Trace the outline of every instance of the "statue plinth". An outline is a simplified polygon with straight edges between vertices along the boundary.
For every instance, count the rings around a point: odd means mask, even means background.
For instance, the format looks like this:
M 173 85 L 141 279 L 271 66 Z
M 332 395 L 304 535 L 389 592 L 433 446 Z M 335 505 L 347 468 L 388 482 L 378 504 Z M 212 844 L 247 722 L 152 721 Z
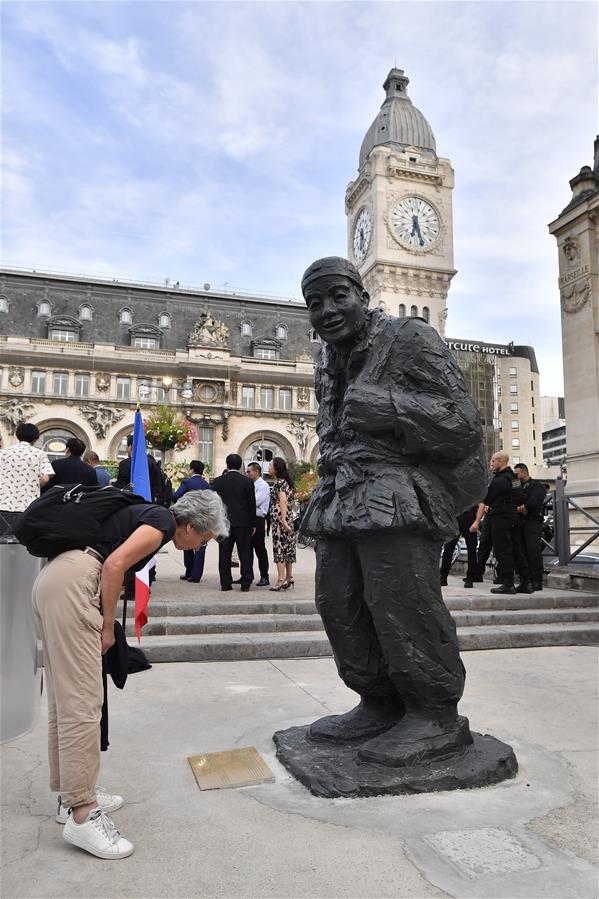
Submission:
M 273 737 L 278 759 L 292 775 L 314 795 L 323 798 L 352 798 L 434 792 L 489 786 L 516 776 L 518 769 L 516 757 L 510 746 L 491 736 L 472 732 L 472 743 L 442 758 L 422 758 L 417 765 L 398 767 L 365 762 L 358 756 L 362 742 L 324 743 L 311 740 L 308 734 L 309 726 L 302 726 L 276 732 Z

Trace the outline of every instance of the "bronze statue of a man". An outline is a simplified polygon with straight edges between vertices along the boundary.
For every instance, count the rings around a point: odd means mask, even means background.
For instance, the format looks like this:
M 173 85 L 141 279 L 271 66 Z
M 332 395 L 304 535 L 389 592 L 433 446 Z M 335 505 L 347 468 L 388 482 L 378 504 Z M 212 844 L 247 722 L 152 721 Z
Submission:
M 311 324 L 325 344 L 316 371 L 316 392 L 319 403 L 317 430 L 320 443 L 319 480 L 302 524 L 302 531 L 317 538 L 316 602 L 332 647 L 340 676 L 362 699 L 348 714 L 324 717 L 312 723 L 307 734 L 312 741 L 339 743 L 358 741 L 360 761 L 392 766 L 412 765 L 428 758 L 442 757 L 472 742 L 467 720 L 456 713 L 465 680 L 454 624 L 441 598 L 439 564 L 441 545 L 456 532 L 456 516 L 479 499 L 485 488 L 485 469 L 479 458 L 482 436 L 479 414 L 467 391 L 457 363 L 437 332 L 420 318 L 392 318 L 379 309 L 368 310 L 369 298 L 357 269 L 345 259 L 331 256 L 314 262 L 303 275 L 302 288 Z

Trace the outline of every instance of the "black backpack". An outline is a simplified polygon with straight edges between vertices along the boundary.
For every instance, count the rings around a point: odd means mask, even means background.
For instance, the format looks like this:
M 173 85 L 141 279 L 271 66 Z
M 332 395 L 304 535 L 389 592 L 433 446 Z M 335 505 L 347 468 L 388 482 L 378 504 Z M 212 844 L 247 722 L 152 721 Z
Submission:
M 148 502 L 142 497 L 112 486 L 90 487 L 78 484 L 73 486 L 56 485 L 51 487 L 25 509 L 13 527 L 13 532 L 19 541 L 33 556 L 52 558 L 63 552 L 95 545 L 103 541 L 110 542 L 104 524 L 109 517 L 127 506 Z

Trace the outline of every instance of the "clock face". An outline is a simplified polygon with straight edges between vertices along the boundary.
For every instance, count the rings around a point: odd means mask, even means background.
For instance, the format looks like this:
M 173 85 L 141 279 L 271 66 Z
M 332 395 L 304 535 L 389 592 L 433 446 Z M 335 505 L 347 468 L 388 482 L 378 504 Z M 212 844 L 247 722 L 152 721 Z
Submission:
M 440 221 L 437 213 L 429 203 L 417 197 L 408 197 L 401 200 L 395 208 L 392 214 L 392 223 L 397 237 L 402 245 L 410 249 L 425 251 L 436 241 L 440 233 Z
M 362 209 L 357 218 L 354 228 L 353 249 L 354 257 L 358 262 L 362 261 L 367 253 L 371 238 L 372 230 L 372 221 L 369 213 L 367 209 Z

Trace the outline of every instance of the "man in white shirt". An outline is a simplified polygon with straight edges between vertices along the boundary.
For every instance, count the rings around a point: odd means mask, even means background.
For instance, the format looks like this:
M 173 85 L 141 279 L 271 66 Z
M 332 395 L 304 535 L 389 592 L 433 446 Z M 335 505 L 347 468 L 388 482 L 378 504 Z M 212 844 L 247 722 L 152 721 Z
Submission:
M 40 488 L 44 486 L 55 473 L 46 454 L 32 445 L 39 439 L 39 429 L 32 423 L 20 422 L 16 429 L 17 444 L 0 450 L 0 533 L 11 533 L 13 525 L 21 512 L 25 510 L 40 494 Z
M 260 464 L 256 462 L 250 462 L 247 468 L 247 475 L 254 483 L 256 502 L 256 523 L 255 532 L 252 538 L 252 545 L 258 564 L 260 572 L 260 579 L 255 586 L 269 586 L 269 567 L 267 551 L 265 545 L 265 522 L 270 508 L 270 488 L 262 476 L 262 470 Z

